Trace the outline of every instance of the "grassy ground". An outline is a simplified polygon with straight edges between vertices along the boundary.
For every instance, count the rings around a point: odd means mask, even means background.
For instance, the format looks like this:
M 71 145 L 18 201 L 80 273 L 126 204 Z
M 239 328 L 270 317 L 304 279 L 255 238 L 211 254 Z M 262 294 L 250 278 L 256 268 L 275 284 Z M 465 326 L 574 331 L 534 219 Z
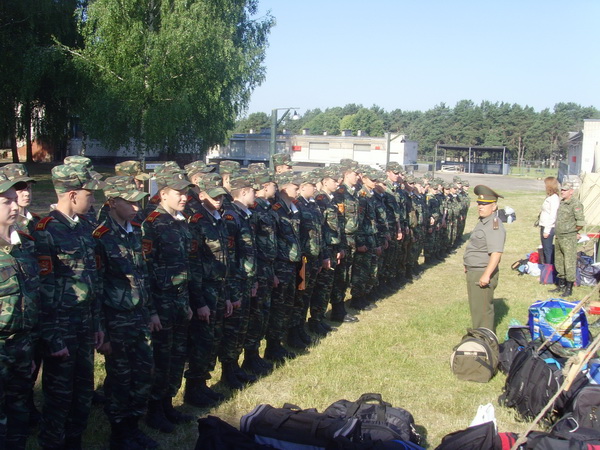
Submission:
M 457 380 L 450 371 L 449 359 L 453 346 L 459 342 L 470 322 L 462 264 L 464 245 L 444 262 L 427 269 L 422 278 L 394 295 L 377 303 L 379 308 L 360 314 L 360 323 L 344 325 L 309 351 L 243 391 L 232 394 L 218 383 L 219 373 L 214 373 L 215 388 L 229 396 L 225 402 L 210 411 L 185 406 L 181 408 L 202 417 L 209 414 L 218 416 L 238 427 L 239 419 L 259 404 L 268 403 L 276 407 L 288 402 L 304 408 L 315 407 L 320 411 L 340 398 L 355 400 L 364 392 L 380 392 L 386 401 L 409 410 L 414 416 L 420 433 L 426 438 L 426 448 L 435 448 L 446 434 L 468 426 L 480 404 L 494 403 L 500 431 L 522 432 L 528 425 L 517 420 L 513 411 L 499 406 L 497 402 L 506 378 L 500 373 L 486 385 Z M 518 221 L 507 226 L 507 242 L 501 266 L 500 284 L 496 291 L 496 307 L 499 337 L 502 342 L 511 319 L 526 323 L 528 305 L 535 300 L 549 298 L 548 287 L 539 285 L 536 278 L 518 275 L 509 269 L 512 263 L 538 247 L 539 231 L 532 227 L 544 195 L 527 192 L 502 192 L 506 198 L 500 206 L 509 205 L 516 210 Z M 85 449 L 107 449 L 109 428 L 101 407 L 94 407 L 85 437 Z M 196 425 L 192 423 L 178 428 L 174 435 L 162 435 L 149 431 L 161 444 L 162 448 L 192 448 L 197 438 Z M 42 194 L 47 181 L 41 180 L 35 188 L 34 195 L 39 199 L 52 199 L 52 194 Z M 96 362 L 97 382 L 104 378 L 102 357 L 98 356 Z M 467 233 L 475 225 L 476 211 L 472 207 L 466 229 Z M 577 287 L 574 298 L 582 298 L 591 288 Z M 182 404 L 181 391 L 174 404 Z M 30 448 L 36 448 L 35 439 L 30 439 Z

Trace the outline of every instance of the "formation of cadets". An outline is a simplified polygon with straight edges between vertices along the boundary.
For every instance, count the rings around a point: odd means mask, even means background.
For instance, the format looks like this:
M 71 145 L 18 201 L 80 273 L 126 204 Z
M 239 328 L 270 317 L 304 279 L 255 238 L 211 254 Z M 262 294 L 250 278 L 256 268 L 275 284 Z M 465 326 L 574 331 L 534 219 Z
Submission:
M 453 184 L 427 175 L 421 179 L 406 173 L 401 165 L 392 161 L 381 171 L 350 161 L 295 174 L 288 155 L 274 155 L 274 175 L 260 162 L 241 169 L 237 161 L 223 161 L 216 167 L 197 161 L 180 168 L 175 162 L 165 162 L 154 170 L 158 192 L 149 200 L 143 183 L 150 178 L 137 161 L 126 161 L 115 166 L 116 175 L 102 181 L 88 158 L 73 155 L 51 170 L 57 201 L 43 218 L 29 211 L 34 180 L 20 163 L 0 167 L 0 449 L 24 449 L 30 424 L 40 418 L 39 445 L 45 449 L 81 449 L 94 392 L 94 351 L 105 355 L 105 411 L 111 426 L 110 449 L 154 449 L 159 444 L 137 426 L 143 416 L 148 426 L 166 433 L 195 418 L 173 407 L 173 400 L 185 380 L 184 403 L 204 409 L 224 400 L 224 395 L 207 384 L 219 361 L 223 386 L 240 390 L 336 329 L 334 325 L 358 321 L 357 312 L 376 308 L 376 301 L 393 293 L 420 276 L 423 267 L 443 259 L 461 240 L 469 204 L 468 184 L 455 177 Z M 33 388 L 41 365 L 43 406 L 40 414 L 34 405 Z M 103 189 L 106 200 L 98 212 L 93 208 L 94 192 Z

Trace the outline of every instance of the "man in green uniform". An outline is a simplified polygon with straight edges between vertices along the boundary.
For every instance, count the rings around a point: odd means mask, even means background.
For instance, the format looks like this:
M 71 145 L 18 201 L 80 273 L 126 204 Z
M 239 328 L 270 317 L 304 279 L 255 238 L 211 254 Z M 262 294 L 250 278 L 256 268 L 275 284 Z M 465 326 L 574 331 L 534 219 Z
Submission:
M 39 270 L 34 253 L 34 242 L 32 237 L 22 231 L 17 231 L 16 223 L 19 213 L 17 189 L 22 190 L 28 183 L 24 181 L 9 180 L 4 174 L 0 174 L 0 271 L 2 275 L 0 284 L 0 448 L 24 450 L 27 438 L 32 384 L 31 375 L 35 347 L 38 339 L 39 291 Z
M 109 210 L 105 221 L 94 230 L 93 235 L 97 242 L 100 259 L 98 296 L 102 301 L 105 335 L 104 342 L 99 351 L 105 355 L 106 378 L 104 388 L 107 400 L 105 410 L 111 425 L 110 449 L 157 448 L 158 444 L 138 428 L 139 419 L 145 414 L 152 381 L 152 349 L 150 343 L 150 331 L 160 328 L 161 324 L 151 302 L 147 269 L 143 256 L 141 224 L 133 221 L 140 209 L 139 201 L 149 194 L 137 189 L 133 176 L 115 176 L 107 179 L 105 189 Z
M 388 163 L 386 167 L 385 192 L 385 200 L 388 210 L 388 219 L 393 219 L 395 223 L 393 228 L 395 233 L 391 242 L 391 250 L 389 258 L 385 263 L 384 270 L 387 279 L 394 280 L 396 287 L 401 287 L 404 277 L 403 257 L 404 251 L 404 242 L 406 238 L 408 226 L 406 211 L 406 204 L 400 182 L 401 178 L 402 166 L 397 162 L 393 161 Z
M 506 234 L 502 223 L 497 217 L 497 199 L 504 198 L 485 185 L 477 185 L 474 190 L 477 199 L 479 219 L 472 233 L 464 254 L 464 269 L 466 274 L 467 290 L 473 328 L 484 327 L 495 331 L 493 298 L 495 289 L 498 283 L 499 273 L 499 265 L 504 249 Z
M 29 208 L 32 202 L 32 185 L 37 182 L 34 178 L 30 177 L 26 168 L 23 164 L 11 163 L 0 168 L 0 172 L 4 174 L 9 180 L 18 182 L 16 191 L 18 196 L 19 215 L 16 224 L 19 230 L 31 235 L 41 217 L 35 213 L 31 212 Z
M 94 349 L 102 346 L 104 335 L 101 326 L 100 300 L 97 295 L 98 280 L 96 243 L 92 235 L 94 227 L 85 217 L 94 201 L 93 191 L 102 187 L 84 166 L 72 164 L 55 166 L 52 170 L 52 180 L 58 199 L 55 209 L 38 222 L 33 235 L 36 242 L 36 253 L 40 267 L 41 337 L 47 349 L 44 359 L 43 381 L 44 405 L 39 441 L 42 448 L 81 448 L 81 436 L 86 427 L 91 405 L 94 383 Z
M 559 292 L 563 289 L 562 296 L 567 297 L 572 295 L 572 290 L 576 274 L 577 252 L 577 242 L 579 238 L 579 232 L 585 225 L 585 220 L 583 212 L 583 207 L 579 200 L 574 196 L 574 191 L 573 184 L 569 182 L 565 182 L 561 187 L 561 201 L 558 209 L 555 228 L 555 266 L 557 271 L 558 283 L 558 287 L 550 292 Z
M 288 154 L 279 153 L 272 156 L 272 160 L 273 158 L 274 172 L 275 174 L 279 174 L 292 171 L 293 168 L 290 155 Z

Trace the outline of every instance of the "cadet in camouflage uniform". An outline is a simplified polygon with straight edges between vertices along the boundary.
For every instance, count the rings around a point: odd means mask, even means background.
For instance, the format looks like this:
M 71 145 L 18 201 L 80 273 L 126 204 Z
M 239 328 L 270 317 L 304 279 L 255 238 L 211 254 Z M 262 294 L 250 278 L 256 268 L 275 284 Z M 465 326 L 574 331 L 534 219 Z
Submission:
M 420 279 L 419 258 L 424 248 L 426 236 L 426 226 L 428 226 L 430 221 L 430 217 L 424 196 L 423 181 L 419 178 L 414 178 L 414 185 L 412 191 L 412 197 L 413 207 L 416 212 L 417 224 L 414 230 L 414 236 L 411 257 L 413 275 Z
M 93 179 L 97 180 L 101 180 L 102 175 L 96 171 L 94 169 L 92 162 L 90 158 L 83 156 L 76 155 L 72 156 L 69 156 L 64 159 L 64 165 L 71 165 L 82 166 L 86 169 Z M 91 224 L 98 225 L 98 218 L 97 220 L 98 212 L 93 204 L 85 216 Z
M 380 254 L 374 253 L 373 261 L 376 269 L 371 273 L 371 282 L 370 289 L 372 298 L 378 295 L 382 296 L 387 290 L 380 285 L 379 280 L 382 276 L 385 257 L 389 249 L 391 239 L 391 235 L 387 215 L 387 206 L 378 186 L 378 182 L 383 178 L 383 173 L 376 170 L 371 170 L 363 175 L 363 181 L 366 187 L 372 191 L 371 199 L 375 212 L 375 234 L 376 248 L 380 248 Z
M 259 376 L 268 374 L 274 367 L 271 363 L 260 357 L 259 352 L 261 340 L 265 338 L 270 315 L 272 290 L 278 282 L 274 269 L 275 260 L 277 256 L 277 226 L 278 216 L 272 209 L 271 201 L 275 198 L 277 188 L 272 176 L 262 167 L 250 164 L 249 171 L 259 171 L 252 174 L 256 196 L 254 204 L 249 208 L 252 212 L 251 221 L 255 235 L 257 254 L 257 293 L 251 300 L 252 304 L 250 320 L 244 346 L 244 360 L 242 367 L 245 371 Z
M 213 172 L 216 168 L 213 166 L 207 166 L 204 162 L 199 160 L 186 165 L 184 168 L 188 178 L 193 185 L 188 192 L 188 200 L 186 205 L 185 214 L 191 216 L 201 209 L 201 201 L 199 197 L 200 188 L 199 190 L 200 179 L 205 176 Z M 219 175 L 219 182 L 222 186 L 222 179 Z
M 198 251 L 192 247 L 192 239 L 186 219 L 182 213 L 187 201 L 187 191 L 191 185 L 181 172 L 169 173 L 163 172 L 155 177 L 159 190 L 160 201 L 155 210 L 148 215 L 142 225 L 143 238 L 142 242 L 144 255 L 147 261 L 152 299 L 161 324 L 160 328 L 153 331 L 151 336 L 155 369 L 146 422 L 150 427 L 166 433 L 174 432 L 174 424 L 190 422 L 194 418 L 173 409 L 172 400 L 181 386 L 182 377 L 187 354 L 188 327 L 192 314 L 190 306 L 189 292 L 199 292 L 201 288 L 201 274 L 191 273 L 189 259 Z
M 38 333 L 39 295 L 39 270 L 34 253 L 34 242 L 31 236 L 22 231 L 17 231 L 16 223 L 18 218 L 18 197 L 16 189 L 25 189 L 27 182 L 8 179 L 5 174 L 0 174 L 0 272 L 2 276 L 0 280 L 1 293 L 0 298 L 1 311 L 0 318 L 0 449 L 25 449 L 28 430 L 32 381 L 31 372 Z
M 333 194 L 339 187 L 338 181 L 341 177 L 340 169 L 330 166 L 328 170 L 324 170 L 321 177 L 320 189 L 315 198 L 316 204 L 320 209 L 323 216 L 323 238 L 325 246 L 325 254 L 329 256 L 330 262 L 329 267 L 325 267 L 318 273 L 310 304 L 309 330 L 319 336 L 324 336 L 332 330 L 331 326 L 325 322 L 325 315 L 330 299 L 334 278 L 335 269 L 341 262 L 345 255 L 343 248 L 341 228 L 342 224 L 337 206 L 333 201 Z
M 101 184 L 93 178 L 87 169 L 79 164 L 55 166 L 52 170 L 52 181 L 58 197 L 57 207 L 38 223 L 34 232 L 38 262 L 40 267 L 41 337 L 48 351 L 44 358 L 43 382 L 44 404 L 39 442 L 43 448 L 81 448 L 81 436 L 87 425 L 94 385 L 94 349 L 102 345 L 104 334 L 101 330 L 100 300 L 97 296 L 98 278 L 95 240 L 92 236 L 94 226 L 84 218 L 94 200 L 93 191 L 100 188 Z
M 265 358 L 277 363 L 282 363 L 287 358 L 294 358 L 295 354 L 286 350 L 281 344 L 287 331 L 296 289 L 296 278 L 301 257 L 299 229 L 300 214 L 294 203 L 299 186 L 302 180 L 292 174 L 279 174 L 275 179 L 278 185 L 279 191 L 272 209 L 276 213 L 278 218 L 276 234 L 277 242 L 277 254 L 274 268 L 278 283 L 272 291 L 270 316 L 266 334 L 267 346 L 265 350 Z
M 398 193 L 402 196 L 402 203 L 404 204 L 406 221 L 405 231 L 401 245 L 399 268 L 406 282 L 412 283 L 412 270 L 410 258 L 412 246 L 414 241 L 414 234 L 413 230 L 415 223 L 416 214 L 414 210 L 411 198 L 409 194 L 409 187 L 407 181 L 407 175 L 405 171 L 401 171 L 398 182 L 401 187 L 398 189 Z
M 425 263 L 433 263 L 438 259 L 437 254 L 437 250 L 440 244 L 439 237 L 441 218 L 441 206 L 437 191 L 438 185 L 436 181 L 432 180 L 427 186 L 426 201 L 430 216 L 429 222 L 426 226 L 427 237 L 425 242 L 424 251 Z
M 189 329 L 189 368 L 185 371 L 186 385 L 184 398 L 185 402 L 197 407 L 206 407 L 223 400 L 224 396 L 208 387 L 206 383 L 211 377 L 210 373 L 215 369 L 217 354 L 223 335 L 223 322 L 233 311 L 226 282 L 230 258 L 227 237 L 227 229 L 219 211 L 226 192 L 222 186 L 221 175 L 214 173 L 209 173 L 196 180 L 200 203 L 195 209 L 189 220 L 189 225 L 192 236 L 192 246 L 198 249 L 190 260 L 191 271 L 201 273 L 202 279 L 202 287 L 200 291 L 189 293 L 193 314 Z
M 184 174 L 184 172 L 175 161 L 167 161 L 160 165 L 155 168 L 153 176 L 155 180 L 173 175 L 174 174 Z M 144 219 L 149 216 L 149 214 L 155 210 L 160 203 L 161 199 L 160 190 L 150 198 L 148 200 L 140 217 Z
M 393 161 L 388 163 L 386 167 L 385 194 L 385 201 L 388 212 L 388 223 L 392 226 L 390 220 L 394 221 L 393 228 L 395 235 L 391 242 L 390 254 L 384 265 L 384 276 L 389 280 L 394 280 L 397 287 L 400 287 L 403 280 L 405 271 L 401 261 L 404 257 L 404 241 L 406 237 L 408 226 L 406 211 L 406 205 L 402 189 L 399 183 L 401 178 L 402 166 L 398 163 Z
M 291 158 L 289 154 L 285 154 L 279 153 L 281 154 L 276 154 L 272 156 L 274 171 L 275 174 L 279 174 L 292 171 L 293 169 Z
M 256 295 L 257 286 L 256 273 L 256 242 L 250 218 L 252 213 L 248 208 L 254 204 L 255 196 L 252 182 L 245 177 L 239 175 L 232 175 L 229 181 L 233 200 L 230 204 L 223 207 L 223 216 L 227 230 L 228 246 L 231 252 L 229 271 L 227 282 L 234 311 L 230 317 L 225 318 L 223 329 L 223 337 L 219 350 L 219 359 L 222 365 L 222 382 L 232 389 L 242 389 L 245 383 L 256 381 L 256 376 L 247 373 L 239 367 L 238 361 L 245 342 L 249 319 L 251 315 L 259 314 L 256 304 L 252 305 L 250 301 L 251 297 Z
M 359 180 L 358 165 L 355 161 L 342 160 L 343 182 L 333 195 L 332 201 L 337 206 L 340 216 L 341 226 L 340 230 L 344 235 L 345 249 L 344 247 L 345 257 L 335 269 L 333 286 L 331 293 L 331 320 L 335 322 L 355 322 L 359 319 L 347 313 L 344 304 L 346 291 L 350 284 L 350 273 L 356 250 L 356 234 L 359 230 L 360 218 L 357 192 L 357 185 Z
M 98 295 L 101 300 L 104 319 L 105 339 L 99 351 L 105 355 L 106 377 L 104 387 L 106 398 L 105 411 L 111 424 L 110 449 L 157 448 L 158 444 L 138 428 L 139 419 L 145 414 L 151 387 L 153 362 L 150 341 L 150 331 L 160 329 L 160 321 L 151 303 L 147 268 L 143 257 L 141 224 L 133 221 L 140 209 L 139 201 L 149 194 L 137 189 L 133 176 L 115 176 L 107 179 L 104 191 L 110 209 L 104 222 L 95 229 L 92 235 L 97 241 L 97 250 L 100 256 L 100 279 Z
M 325 254 L 325 247 L 323 239 L 323 216 L 314 199 L 314 195 L 316 191 L 316 182 L 315 175 L 311 172 L 305 172 L 306 176 L 300 186 L 299 193 L 295 204 L 300 213 L 300 246 L 302 258 L 304 278 L 296 292 L 293 311 L 289 326 L 287 343 L 291 348 L 304 349 L 312 343 L 312 339 L 306 332 L 304 325 L 319 271 L 329 267 L 330 263 L 329 255 Z
M 28 211 L 32 201 L 32 184 L 36 183 L 35 179 L 29 176 L 27 169 L 23 164 L 8 164 L 0 168 L 0 173 L 3 173 L 11 181 L 19 182 L 17 192 L 18 197 L 19 215 L 16 224 L 19 230 L 31 235 L 41 217 L 35 213 Z
M 573 184 L 569 182 L 565 182 L 561 187 L 561 199 L 557 213 L 555 225 L 555 266 L 557 271 L 558 283 L 558 288 L 550 292 L 559 292 L 564 286 L 563 297 L 567 297 L 572 295 L 572 289 L 575 281 L 577 257 L 577 244 L 579 231 L 585 226 L 585 221 L 582 204 L 574 194 Z

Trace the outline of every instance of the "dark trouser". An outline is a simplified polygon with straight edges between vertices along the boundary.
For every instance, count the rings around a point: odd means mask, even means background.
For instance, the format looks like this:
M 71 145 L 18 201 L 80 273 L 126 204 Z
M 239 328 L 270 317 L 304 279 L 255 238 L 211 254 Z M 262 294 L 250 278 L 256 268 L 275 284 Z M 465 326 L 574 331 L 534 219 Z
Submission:
M 105 356 L 106 377 L 104 387 L 107 401 L 105 411 L 111 423 L 118 422 L 129 417 L 140 417 L 145 414 L 151 388 L 153 363 L 148 320 L 140 309 L 132 311 L 117 311 L 106 308 L 105 313 L 107 325 L 107 334 L 110 340 L 112 350 L 110 355 Z
M 310 301 L 310 315 L 311 321 L 320 321 L 324 320 L 328 305 L 334 280 L 335 268 L 323 269 L 318 273 L 315 285 Z
M 7 337 L 0 337 L 0 448 L 21 450 L 25 448 L 28 430 L 29 410 L 27 403 L 30 394 L 31 378 L 31 366 L 33 355 L 33 347 L 29 332 L 24 332 Z
M 215 369 L 217 351 L 223 335 L 223 324 L 225 303 L 223 287 L 224 283 L 220 281 L 213 282 L 209 281 L 205 281 L 202 286 L 203 292 L 203 297 L 210 310 L 209 322 L 199 320 L 196 310 L 189 325 L 188 336 L 188 355 L 189 361 L 188 368 L 185 372 L 186 379 L 203 380 L 208 379 L 211 371 Z
M 373 252 L 369 250 L 363 253 L 355 251 L 352 265 L 351 284 L 351 294 L 353 298 L 359 298 L 368 294 L 372 284 L 370 280 L 372 274 L 375 269 L 374 265 Z
M 498 286 L 499 272 L 497 269 L 492 275 L 489 285 L 483 288 L 479 286 L 479 281 L 485 270 L 483 269 L 468 269 L 466 274 L 467 290 L 473 328 L 484 327 L 489 329 L 495 332 L 495 325 L 494 321 L 495 317 L 493 301 L 495 288 Z
M 554 229 L 553 227 L 547 238 L 544 237 L 543 227 L 540 227 L 540 236 L 543 252 L 543 263 L 548 264 L 554 264 L 554 248 L 553 244 L 554 236 Z
M 272 290 L 271 305 L 271 311 L 269 317 L 269 323 L 266 332 L 266 339 L 279 341 L 283 340 L 287 332 L 295 295 L 296 287 L 297 263 L 279 261 L 275 261 L 275 273 L 279 280 L 278 286 Z
M 174 397 L 181 386 L 184 368 L 187 355 L 188 329 L 189 324 L 188 315 L 188 292 L 186 288 L 179 293 L 154 293 L 154 299 L 162 327 L 161 331 L 153 332 L 151 337 L 152 341 L 154 364 L 155 368 L 154 377 L 151 393 L 151 400 L 161 400 Z
M 224 364 L 237 362 L 242 351 L 246 336 L 250 314 L 250 309 L 251 281 L 247 280 L 229 280 L 228 284 L 230 291 L 230 298 L 232 302 L 241 301 L 241 306 L 233 311 L 232 315 L 224 319 L 223 324 L 223 334 L 218 351 L 219 360 Z
M 350 283 L 350 273 L 354 258 L 354 250 L 351 248 L 347 248 L 345 256 L 341 261 L 339 265 L 336 266 L 334 274 L 334 279 L 331 294 L 331 305 L 344 302 L 346 291 Z
M 294 306 L 291 319 L 289 325 L 290 329 L 292 327 L 301 326 L 305 323 L 313 291 L 316 283 L 317 275 L 322 264 L 321 260 L 312 259 L 308 259 L 305 268 L 305 285 L 303 290 L 296 290 L 295 295 Z
M 244 345 L 244 350 L 258 351 L 261 341 L 265 336 L 266 331 L 268 324 L 271 305 L 271 296 L 273 288 L 274 270 L 273 263 L 265 261 L 259 260 L 257 267 L 257 278 L 258 284 L 257 295 L 251 299 L 249 323 L 246 338 Z
M 86 428 L 92 400 L 94 385 L 94 340 L 91 325 L 92 320 L 89 313 L 79 314 L 73 313 L 70 318 L 67 329 L 62 336 L 69 353 L 68 358 L 58 358 L 47 355 L 44 359 L 44 369 L 42 373 L 42 382 L 44 397 L 44 402 L 39 440 L 42 447 L 60 447 L 64 442 L 64 438 L 75 438 L 81 435 Z

